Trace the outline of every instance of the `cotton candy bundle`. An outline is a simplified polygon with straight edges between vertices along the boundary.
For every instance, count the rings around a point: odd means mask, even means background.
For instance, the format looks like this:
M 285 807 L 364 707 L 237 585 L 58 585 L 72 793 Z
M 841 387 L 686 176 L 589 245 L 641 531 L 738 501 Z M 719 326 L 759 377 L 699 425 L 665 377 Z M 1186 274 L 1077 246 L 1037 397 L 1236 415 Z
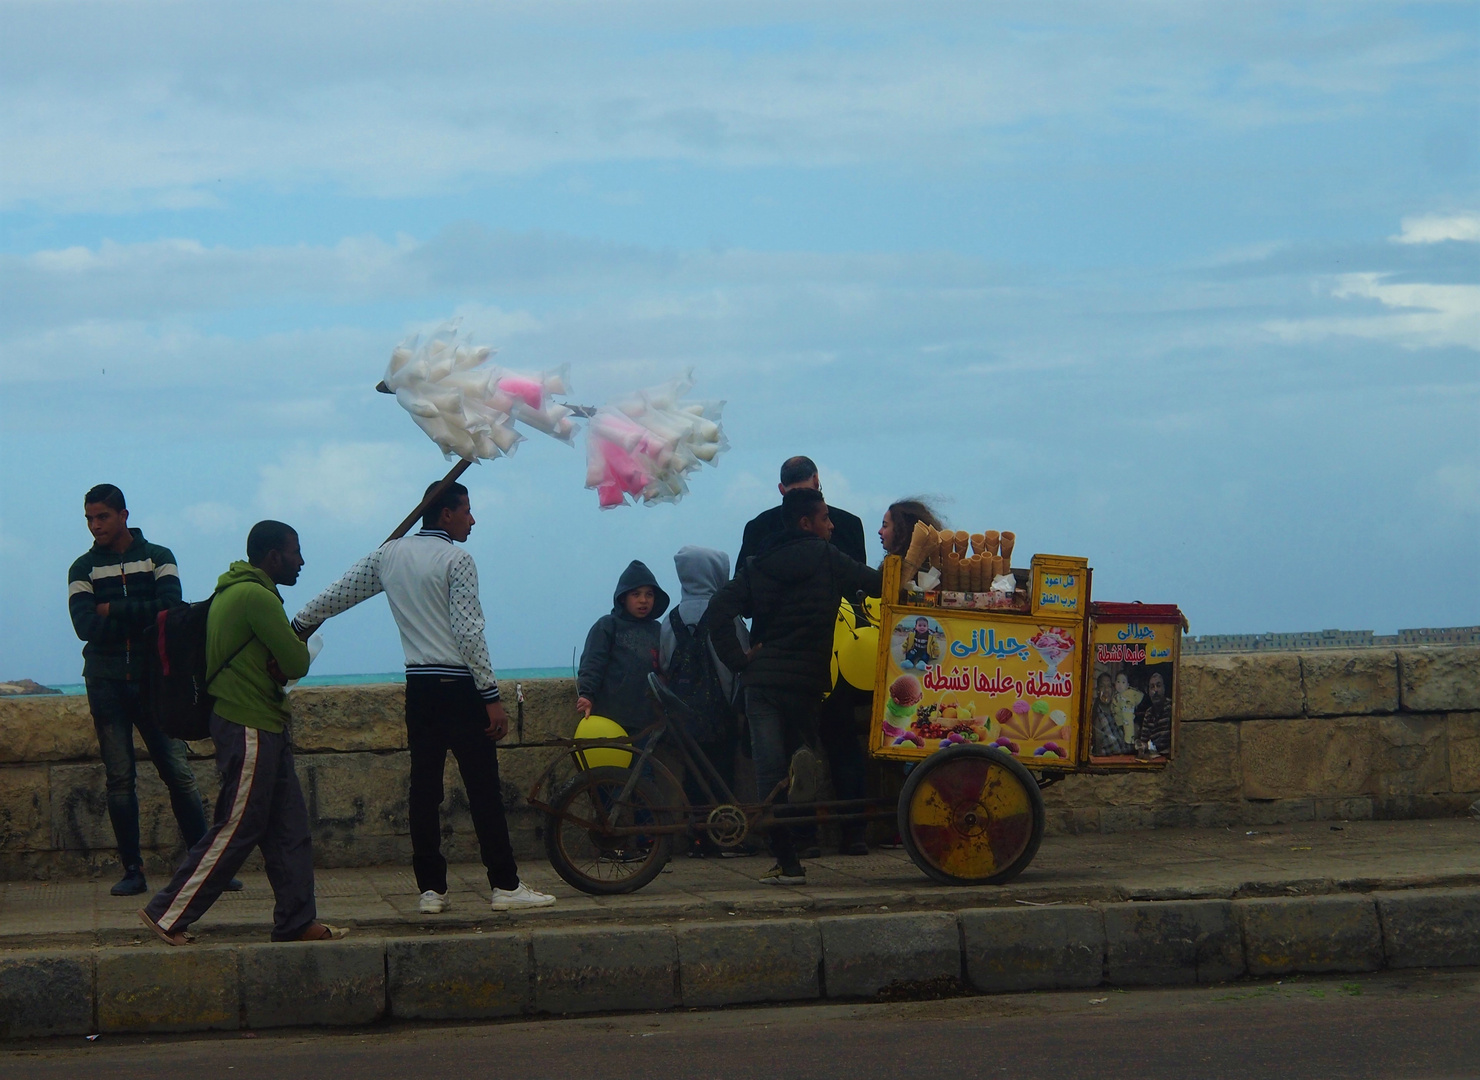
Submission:
M 571 409 L 553 402 L 549 395 L 567 393 L 566 367 L 533 375 L 510 371 L 488 362 L 493 350 L 485 346 L 473 346 L 449 325 L 424 341 L 417 337 L 394 349 L 384 379 L 385 386 L 448 457 L 492 459 L 512 452 L 523 437 L 514 425 L 516 421 L 570 443 L 576 432 Z
M 683 400 L 693 384 L 692 374 L 639 392 L 596 410 L 587 434 L 587 487 L 596 489 L 600 506 L 605 510 L 624 504 L 628 498 L 650 504 L 676 501 L 689 491 L 685 477 L 704 463 L 710 463 L 729 446 L 719 422 L 724 402 L 692 402 Z

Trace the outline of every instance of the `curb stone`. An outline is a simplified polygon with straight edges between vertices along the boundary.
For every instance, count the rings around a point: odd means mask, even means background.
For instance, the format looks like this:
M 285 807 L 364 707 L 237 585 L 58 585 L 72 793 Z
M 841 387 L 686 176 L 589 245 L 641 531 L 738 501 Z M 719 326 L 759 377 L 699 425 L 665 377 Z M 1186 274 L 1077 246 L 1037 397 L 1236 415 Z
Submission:
M 94 1030 L 93 1009 L 95 994 L 95 959 L 94 954 L 57 950 L 24 952 L 0 955 L 0 1039 L 87 1034 Z
M 903 913 L 830 917 L 819 920 L 823 951 L 824 988 L 827 998 L 872 997 L 888 987 L 913 983 L 935 983 L 941 980 L 961 980 L 961 946 L 957 915 L 953 913 Z
M 1245 973 L 1242 936 L 1230 900 L 1192 900 L 1108 905 L 1104 910 L 1106 942 L 1106 970 L 1109 983 L 1121 985 L 1146 985 L 1227 981 Z
M 690 1007 L 713 1007 L 762 1001 L 814 1000 L 821 996 L 820 972 L 823 956 L 822 938 L 815 920 L 781 919 L 750 922 L 690 925 L 677 930 L 677 940 L 683 1005 Z
M 1374 894 L 1382 925 L 1386 966 L 1396 968 L 1468 966 L 1480 966 L 1480 888 L 1453 888 L 1407 893 L 1381 892 Z
M 1249 975 L 1330 972 L 1369 972 L 1383 968 L 1383 938 L 1375 903 L 1368 897 L 1316 896 L 1243 900 L 1235 903 L 1241 921 L 1247 967 Z
M 327 948 L 320 942 L 292 942 L 276 943 L 242 950 L 240 987 L 243 1027 L 258 1028 L 304 1025 L 346 1026 L 373 1023 L 386 1011 L 386 949 L 383 941 L 349 941 Z
M 966 972 L 969 984 L 976 990 L 999 992 L 1098 986 L 1104 979 L 1106 940 L 1102 911 L 1089 907 L 1055 907 L 1047 909 L 1011 909 L 1001 908 L 968 910 L 960 912 Z
M 678 962 L 676 936 L 667 928 L 537 930 L 532 936 L 535 974 L 534 1001 L 535 1011 L 560 1014 L 602 1011 L 635 1011 L 673 1008 L 680 1002 L 677 990 Z
M 533 973 L 530 935 L 519 931 L 392 940 L 386 943 L 387 1000 L 391 1013 L 399 1019 L 453 1020 L 498 1018 L 523 1014 L 533 1009 Z
M 241 1014 L 239 946 L 196 946 L 177 948 L 161 947 L 110 950 L 98 955 L 95 998 L 98 1031 L 120 1033 L 174 1032 L 240 1028 Z

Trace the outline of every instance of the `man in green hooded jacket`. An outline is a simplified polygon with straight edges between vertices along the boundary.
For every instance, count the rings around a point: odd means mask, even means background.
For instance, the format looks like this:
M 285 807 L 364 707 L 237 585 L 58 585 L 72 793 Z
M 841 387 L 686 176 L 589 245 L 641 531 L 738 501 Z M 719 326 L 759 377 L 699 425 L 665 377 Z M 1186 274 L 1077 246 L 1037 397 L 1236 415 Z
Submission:
M 310 659 L 307 647 L 290 626 L 278 588 L 295 584 L 304 563 L 296 530 L 278 521 L 262 521 L 253 526 L 247 541 L 247 562 L 234 562 L 218 581 L 207 622 L 207 672 L 218 672 L 206 688 L 216 698 L 210 724 L 222 781 L 213 827 L 188 853 L 171 881 L 139 915 L 160 938 L 173 946 L 187 943 L 186 929 L 210 907 L 253 849 L 260 846 L 275 899 L 273 941 L 326 940 L 344 936 L 344 932 L 317 921 L 310 831 L 305 801 L 297 778 L 285 725 L 289 715 L 283 684 L 307 674 Z

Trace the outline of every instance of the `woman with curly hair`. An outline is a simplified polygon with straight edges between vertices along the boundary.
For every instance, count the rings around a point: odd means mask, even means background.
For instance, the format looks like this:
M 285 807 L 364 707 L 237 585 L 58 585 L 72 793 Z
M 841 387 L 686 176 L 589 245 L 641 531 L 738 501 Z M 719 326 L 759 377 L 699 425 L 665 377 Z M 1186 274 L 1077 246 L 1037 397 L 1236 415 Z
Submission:
M 936 530 L 943 528 L 943 521 L 923 498 L 914 497 L 896 501 L 886 510 L 878 535 L 886 555 L 904 555 L 909 547 L 915 524 L 922 521 Z

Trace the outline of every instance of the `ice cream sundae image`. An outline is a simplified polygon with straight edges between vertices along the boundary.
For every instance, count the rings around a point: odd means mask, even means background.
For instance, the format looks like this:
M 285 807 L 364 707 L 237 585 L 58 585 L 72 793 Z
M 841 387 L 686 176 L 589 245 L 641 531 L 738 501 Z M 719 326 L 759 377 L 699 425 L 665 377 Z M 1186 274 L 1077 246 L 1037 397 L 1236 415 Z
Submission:
M 1074 640 L 1065 630 L 1053 627 L 1041 628 L 1036 635 L 1029 639 L 1028 644 L 1038 652 L 1049 672 L 1056 671 L 1059 664 L 1074 648 Z

